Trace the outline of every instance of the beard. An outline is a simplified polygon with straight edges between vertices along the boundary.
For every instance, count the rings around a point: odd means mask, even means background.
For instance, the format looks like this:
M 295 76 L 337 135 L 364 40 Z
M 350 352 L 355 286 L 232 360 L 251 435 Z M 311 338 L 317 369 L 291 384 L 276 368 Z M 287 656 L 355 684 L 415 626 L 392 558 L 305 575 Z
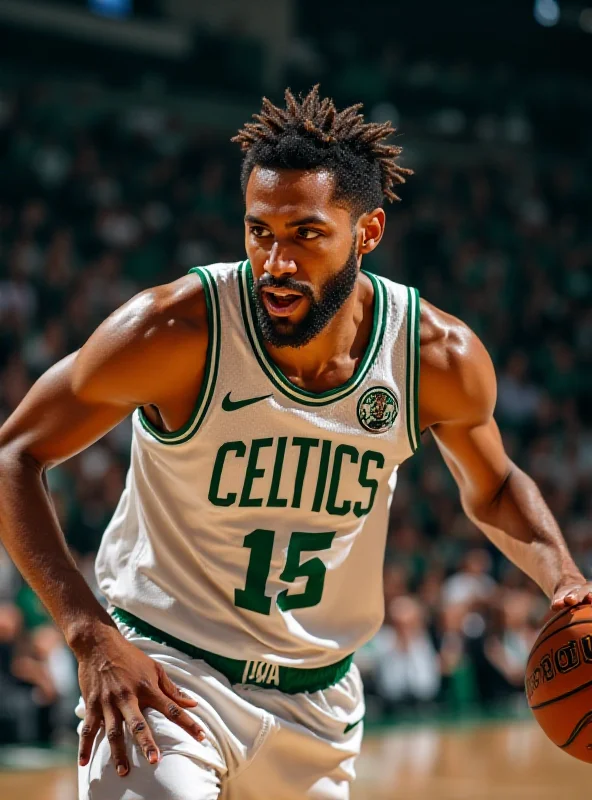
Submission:
M 321 333 L 342 307 L 353 291 L 358 275 L 356 244 L 355 239 L 349 256 L 342 268 L 325 283 L 320 291 L 320 299 L 316 299 L 311 288 L 289 277 L 280 281 L 267 273 L 257 281 L 253 281 L 251 289 L 259 328 L 265 341 L 276 348 L 291 347 L 300 349 Z M 291 289 L 309 299 L 309 309 L 305 317 L 296 324 L 285 318 L 275 318 L 270 315 L 263 302 L 262 291 L 265 287 Z

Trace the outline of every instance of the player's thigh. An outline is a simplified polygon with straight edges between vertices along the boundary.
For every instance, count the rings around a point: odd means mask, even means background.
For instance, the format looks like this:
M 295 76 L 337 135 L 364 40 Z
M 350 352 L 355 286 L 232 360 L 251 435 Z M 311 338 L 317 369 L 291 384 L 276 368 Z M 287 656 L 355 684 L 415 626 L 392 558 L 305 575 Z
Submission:
M 225 771 L 225 766 L 221 761 L 219 752 L 209 740 L 198 742 L 190 737 L 185 731 L 155 711 L 146 710 L 145 715 L 161 754 L 159 762 L 155 765 L 150 765 L 126 728 L 125 734 L 126 748 L 130 765 L 129 773 L 123 777 L 118 776 L 111 755 L 110 746 L 102 728 L 98 735 L 89 764 L 85 767 L 79 767 L 79 800 L 217 800 L 220 794 L 220 777 Z
M 250 762 L 236 775 L 229 775 L 220 800 L 261 800 L 261 787 L 267 787 L 267 796 L 290 800 L 349 800 L 351 783 L 355 780 L 355 765 L 360 752 L 363 735 L 363 718 L 365 710 L 362 682 L 357 667 L 353 664 L 347 674 L 336 684 L 321 692 L 290 695 L 274 691 L 253 688 L 236 690 L 272 715 L 274 723 L 261 748 Z
M 229 777 L 221 795 L 221 800 L 259 800 L 263 797 L 278 798 L 282 800 L 348 800 L 350 796 L 350 785 L 355 776 L 354 764 L 360 750 L 363 730 L 361 724 L 341 737 L 339 741 L 332 741 L 314 734 L 302 726 L 291 724 L 276 718 L 276 724 L 252 762 L 236 776 Z

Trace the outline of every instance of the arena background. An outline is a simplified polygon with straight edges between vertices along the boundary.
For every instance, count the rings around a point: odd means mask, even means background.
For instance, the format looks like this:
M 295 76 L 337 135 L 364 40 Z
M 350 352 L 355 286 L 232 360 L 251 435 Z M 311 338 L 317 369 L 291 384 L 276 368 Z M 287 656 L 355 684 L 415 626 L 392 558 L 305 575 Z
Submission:
M 417 287 L 425 298 L 466 321 L 480 335 L 496 364 L 500 388 L 496 413 L 508 452 L 538 483 L 585 575 L 592 574 L 592 445 L 592 8 L 583 0 L 418 0 L 414 3 L 377 0 L 370 5 L 316 0 L 69 0 L 0 0 L 0 421 L 4 421 L 42 371 L 79 346 L 109 313 L 141 288 L 174 279 L 193 265 L 242 258 L 243 239 L 238 150 L 229 137 L 258 109 L 263 92 L 280 101 L 284 86 L 306 91 L 316 82 L 341 105 L 362 101 L 369 119 L 394 121 L 404 150 L 403 163 L 417 172 L 400 191 L 402 202 L 389 210 L 384 243 L 363 263 L 377 273 Z M 522 688 L 525 659 L 549 606 L 539 590 L 496 551 L 462 513 L 454 484 L 428 433 L 419 455 L 402 468 L 391 516 L 384 574 L 386 621 L 378 636 L 356 656 L 368 689 L 367 736 L 355 798 L 544 798 L 583 787 L 591 772 L 550 745 L 529 717 Z M 8 800 L 25 795 L 43 800 L 71 800 L 74 796 L 76 664 L 39 602 L 0 549 L 0 795 Z M 124 484 L 131 429 L 126 422 L 82 454 L 48 473 L 51 494 L 70 546 L 91 586 L 95 551 Z

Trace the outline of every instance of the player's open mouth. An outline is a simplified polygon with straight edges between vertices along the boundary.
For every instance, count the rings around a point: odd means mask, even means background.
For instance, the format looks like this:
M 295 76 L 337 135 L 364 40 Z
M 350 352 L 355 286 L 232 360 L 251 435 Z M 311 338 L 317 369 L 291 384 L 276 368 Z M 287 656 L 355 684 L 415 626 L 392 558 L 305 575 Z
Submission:
M 263 301 L 269 313 L 278 316 L 287 316 L 293 313 L 304 299 L 302 295 L 291 290 L 265 288 L 262 293 L 263 297 Z

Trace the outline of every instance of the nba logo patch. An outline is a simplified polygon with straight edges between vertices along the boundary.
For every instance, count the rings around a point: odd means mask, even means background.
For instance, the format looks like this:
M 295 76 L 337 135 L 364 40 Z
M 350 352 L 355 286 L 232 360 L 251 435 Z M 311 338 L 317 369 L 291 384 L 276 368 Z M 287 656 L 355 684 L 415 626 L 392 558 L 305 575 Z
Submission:
M 366 390 L 359 399 L 357 407 L 357 416 L 362 427 L 372 433 L 383 433 L 391 428 L 399 412 L 398 400 L 390 389 L 379 386 Z

